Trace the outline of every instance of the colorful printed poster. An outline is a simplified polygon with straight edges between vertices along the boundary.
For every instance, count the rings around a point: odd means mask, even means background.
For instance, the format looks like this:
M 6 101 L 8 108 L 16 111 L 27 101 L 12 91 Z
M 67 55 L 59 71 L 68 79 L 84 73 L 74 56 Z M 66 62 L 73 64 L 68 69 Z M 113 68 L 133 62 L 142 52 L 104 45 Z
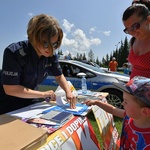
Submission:
M 97 123 L 100 131 L 100 134 L 102 138 L 103 144 L 103 148 L 106 150 L 118 150 L 119 148 L 120 142 L 120 138 L 113 119 L 113 115 L 109 113 L 108 113 L 99 107 L 95 105 L 95 106 L 92 107 L 93 112 Z
M 96 138 L 96 136 L 92 127 L 90 123 L 86 117 L 75 117 L 72 119 L 61 128 L 52 134 L 47 138 L 47 140 L 46 144 L 42 146 L 39 150 L 77 150 L 100 150 L 100 146 Z

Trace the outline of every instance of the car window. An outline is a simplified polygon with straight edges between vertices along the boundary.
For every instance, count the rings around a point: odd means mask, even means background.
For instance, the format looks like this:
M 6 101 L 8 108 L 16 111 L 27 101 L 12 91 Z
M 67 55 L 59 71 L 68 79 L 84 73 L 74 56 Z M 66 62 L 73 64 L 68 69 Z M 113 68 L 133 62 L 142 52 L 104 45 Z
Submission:
M 103 71 L 99 66 L 99 68 L 95 66 L 94 66 L 84 63 L 77 61 L 74 62 L 76 63 L 87 68 L 89 68 L 93 70 L 101 73 L 105 73 L 104 69 Z
M 87 75 L 86 78 L 92 78 L 96 76 L 95 74 L 88 70 L 77 65 L 65 62 L 60 62 L 61 68 L 64 68 L 64 66 L 67 66 L 69 71 L 67 72 L 69 72 L 69 76 L 67 75 L 65 74 L 67 73 L 64 73 L 65 77 L 77 77 L 77 74 L 81 72 L 85 73 Z

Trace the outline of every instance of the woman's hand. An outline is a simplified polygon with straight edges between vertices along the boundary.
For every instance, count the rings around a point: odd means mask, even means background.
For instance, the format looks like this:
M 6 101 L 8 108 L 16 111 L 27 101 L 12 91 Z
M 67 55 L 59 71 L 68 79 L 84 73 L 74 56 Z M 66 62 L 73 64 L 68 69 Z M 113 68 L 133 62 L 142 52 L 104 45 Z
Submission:
M 56 100 L 56 96 L 53 90 L 51 90 L 43 92 L 43 99 L 44 97 L 47 102 L 48 102 L 52 100 L 55 101 Z
M 76 97 L 70 92 L 71 93 L 66 93 L 66 97 L 68 102 L 70 103 L 70 107 L 71 109 L 75 109 L 76 107 Z

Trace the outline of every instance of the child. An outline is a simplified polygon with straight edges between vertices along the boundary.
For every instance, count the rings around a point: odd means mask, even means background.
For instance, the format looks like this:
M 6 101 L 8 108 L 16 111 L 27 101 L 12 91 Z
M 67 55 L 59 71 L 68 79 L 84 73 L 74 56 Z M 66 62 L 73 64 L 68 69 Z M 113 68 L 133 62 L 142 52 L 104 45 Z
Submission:
M 123 67 L 124 74 L 129 74 L 128 64 L 126 62 L 125 64 L 124 62 Z
M 146 149 L 146 150 L 150 149 L 150 78 L 147 78 L 139 76 L 136 76 L 130 80 L 125 86 L 119 83 L 114 83 L 114 85 L 123 90 L 123 97 L 124 101 L 122 103 L 124 109 L 120 109 L 113 106 L 107 103 L 103 102 L 99 100 L 88 100 L 84 102 L 85 104 L 89 106 L 93 105 L 97 105 L 106 111 L 114 115 L 125 119 L 123 121 L 123 126 L 122 130 L 120 148 L 121 150 L 125 150 L 129 149 L 140 150 Z

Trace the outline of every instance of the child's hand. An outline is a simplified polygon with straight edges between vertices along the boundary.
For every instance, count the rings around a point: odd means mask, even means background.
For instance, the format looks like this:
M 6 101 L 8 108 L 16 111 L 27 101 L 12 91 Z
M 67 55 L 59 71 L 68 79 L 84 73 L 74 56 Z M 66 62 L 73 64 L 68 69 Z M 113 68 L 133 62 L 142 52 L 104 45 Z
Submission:
M 95 101 L 97 100 L 87 100 L 82 103 L 85 104 L 88 106 L 95 105 Z

